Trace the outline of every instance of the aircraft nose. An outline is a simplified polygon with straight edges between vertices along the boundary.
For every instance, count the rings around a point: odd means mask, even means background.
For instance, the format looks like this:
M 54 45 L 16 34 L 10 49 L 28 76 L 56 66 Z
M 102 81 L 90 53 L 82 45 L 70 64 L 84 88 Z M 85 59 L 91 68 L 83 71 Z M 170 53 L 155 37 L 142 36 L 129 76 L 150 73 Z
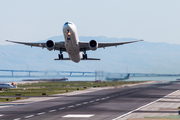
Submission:
M 73 24 L 72 22 L 67 22 L 63 25 L 65 26 L 69 26 Z
M 69 29 L 70 28 L 70 24 L 66 23 L 65 23 L 63 27 L 65 29 Z

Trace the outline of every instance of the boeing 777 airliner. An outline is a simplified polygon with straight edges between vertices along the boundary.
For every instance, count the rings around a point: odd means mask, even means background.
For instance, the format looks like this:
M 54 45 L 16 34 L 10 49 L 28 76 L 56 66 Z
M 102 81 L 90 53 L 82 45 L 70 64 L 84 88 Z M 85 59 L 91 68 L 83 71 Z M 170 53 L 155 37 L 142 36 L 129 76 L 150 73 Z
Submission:
M 60 54 L 58 54 L 58 59 L 54 59 L 57 60 L 72 60 L 72 61 L 77 63 L 81 60 L 99 60 L 101 59 L 93 58 L 88 58 L 86 52 L 86 51 L 91 50 L 95 50 L 98 48 L 105 48 L 105 47 L 121 45 L 135 42 L 142 41 L 142 40 L 126 42 L 108 43 L 99 43 L 95 40 L 90 40 L 90 42 L 80 42 L 79 39 L 76 27 L 72 22 L 66 22 L 63 27 L 63 32 L 65 41 L 59 42 L 53 42 L 53 40 L 49 40 L 45 43 L 33 43 L 19 42 L 7 40 L 5 41 L 21 44 L 28 45 L 32 47 L 33 46 L 39 47 L 46 48 L 51 51 L 52 50 L 56 50 L 60 51 Z M 67 52 L 69 56 L 69 58 L 64 58 L 62 52 Z M 82 52 L 84 53 L 82 57 Z

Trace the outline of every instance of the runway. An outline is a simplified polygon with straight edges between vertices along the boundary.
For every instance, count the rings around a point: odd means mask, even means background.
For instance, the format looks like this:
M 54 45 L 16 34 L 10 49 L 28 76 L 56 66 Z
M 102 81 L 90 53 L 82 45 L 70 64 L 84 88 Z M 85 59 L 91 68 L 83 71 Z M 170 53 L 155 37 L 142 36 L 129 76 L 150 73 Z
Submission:
M 111 120 L 115 120 L 119 118 L 119 116 L 125 115 L 129 112 L 137 109 L 138 108 L 148 104 L 161 98 L 179 89 L 180 88 L 180 84 L 176 82 L 177 83 L 169 82 L 171 83 L 155 84 L 148 84 L 140 85 L 129 87 L 118 88 L 104 89 L 96 91 L 79 94 L 65 95 L 61 95 L 56 97 L 56 98 L 44 101 L 34 102 L 30 102 L 26 104 L 13 105 L 9 107 L 0 108 L 0 120 L 21 120 L 25 119 L 30 120 Z

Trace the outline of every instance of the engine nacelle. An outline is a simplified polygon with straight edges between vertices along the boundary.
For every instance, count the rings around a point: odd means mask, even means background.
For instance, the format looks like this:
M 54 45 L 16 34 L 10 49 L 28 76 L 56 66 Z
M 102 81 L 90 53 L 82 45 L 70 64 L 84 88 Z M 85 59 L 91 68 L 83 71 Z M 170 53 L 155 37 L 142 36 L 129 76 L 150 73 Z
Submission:
M 55 44 L 52 40 L 48 40 L 46 43 L 46 48 L 50 51 L 54 49 L 55 45 Z
M 89 48 L 92 50 L 96 50 L 98 47 L 98 42 L 95 40 L 91 40 L 89 43 Z

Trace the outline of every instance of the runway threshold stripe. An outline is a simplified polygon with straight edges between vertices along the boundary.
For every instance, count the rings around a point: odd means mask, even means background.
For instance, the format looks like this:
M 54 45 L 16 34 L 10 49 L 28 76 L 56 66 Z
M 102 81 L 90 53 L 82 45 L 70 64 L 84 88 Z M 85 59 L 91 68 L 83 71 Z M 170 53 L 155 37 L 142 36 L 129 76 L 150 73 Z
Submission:
M 175 91 L 165 96 L 154 101 L 147 104 L 136 109 L 129 112 L 118 117 L 111 120 L 117 120 L 124 117 L 125 116 L 129 115 L 130 114 L 141 109 L 150 105 L 158 101 L 159 101 L 164 98 L 174 93 L 180 91 L 178 90 Z
M 61 117 L 65 117 L 76 118 L 88 118 L 94 116 L 94 114 L 69 114 Z

